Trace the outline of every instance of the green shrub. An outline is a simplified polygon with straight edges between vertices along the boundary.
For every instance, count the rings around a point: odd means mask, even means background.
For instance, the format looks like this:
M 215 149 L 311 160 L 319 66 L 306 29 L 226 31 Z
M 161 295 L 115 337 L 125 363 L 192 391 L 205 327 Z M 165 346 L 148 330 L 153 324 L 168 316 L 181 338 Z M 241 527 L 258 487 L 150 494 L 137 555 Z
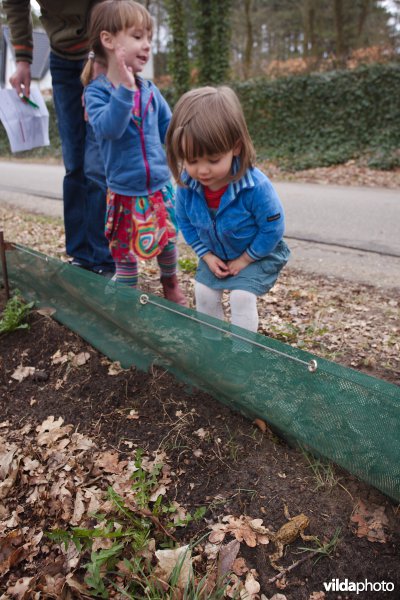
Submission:
M 365 66 L 353 71 L 341 71 L 286 77 L 272 81 L 259 79 L 233 85 L 242 102 L 250 132 L 260 156 L 275 160 L 288 169 L 294 170 L 341 163 L 353 158 L 365 157 L 366 164 L 371 167 L 389 169 L 400 165 L 400 101 L 400 64 Z
M 8 301 L 3 311 L 0 316 L 0 334 L 7 333 L 20 329 L 26 329 L 30 326 L 25 322 L 30 310 L 34 307 L 34 302 L 27 303 L 26 304 L 19 294 L 19 292 L 16 292 Z

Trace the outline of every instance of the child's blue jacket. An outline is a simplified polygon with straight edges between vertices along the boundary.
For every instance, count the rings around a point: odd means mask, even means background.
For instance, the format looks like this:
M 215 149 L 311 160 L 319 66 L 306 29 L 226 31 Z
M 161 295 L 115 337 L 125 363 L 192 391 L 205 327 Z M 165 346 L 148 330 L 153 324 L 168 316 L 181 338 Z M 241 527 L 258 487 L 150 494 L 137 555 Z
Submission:
M 107 185 L 113 192 L 129 196 L 147 195 L 164 187 L 170 181 L 170 174 L 163 146 L 171 115 L 170 108 L 158 89 L 153 83 L 138 79 L 141 91 L 141 110 L 142 122 L 141 126 L 134 121 L 132 112 L 134 92 L 122 86 L 115 88 L 105 75 L 100 75 L 86 87 L 84 94 L 86 111 L 100 146 L 105 166 Z
M 188 187 L 178 189 L 176 199 L 176 213 L 178 224 L 186 241 L 200 258 L 210 251 L 223 260 L 234 260 L 246 251 L 253 260 L 260 260 L 272 252 L 284 235 L 285 221 L 283 208 L 278 196 L 269 179 L 258 168 L 250 168 L 239 181 L 230 183 L 221 199 L 220 206 L 213 218 L 208 209 L 201 184 L 184 173 L 182 179 Z

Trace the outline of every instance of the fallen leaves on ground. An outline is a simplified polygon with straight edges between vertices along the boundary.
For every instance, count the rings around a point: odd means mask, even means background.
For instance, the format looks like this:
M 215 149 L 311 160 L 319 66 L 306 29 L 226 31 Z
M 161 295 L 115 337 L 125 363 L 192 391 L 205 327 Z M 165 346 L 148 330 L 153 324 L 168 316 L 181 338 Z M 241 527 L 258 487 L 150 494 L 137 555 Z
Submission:
M 51 415 L 35 428 L 28 424 L 18 430 L 12 430 L 8 422 L 0 424 L 0 577 L 7 575 L 7 592 L 11 597 L 23 599 L 40 592 L 46 597 L 61 597 L 61 590 L 69 588 L 74 591 L 75 597 L 87 597 L 90 588 L 75 573 L 80 563 L 80 553 L 73 544 L 66 546 L 44 536 L 45 532 L 57 530 L 67 531 L 71 526 L 82 528 L 90 527 L 92 514 L 112 515 L 112 505 L 106 492 L 111 487 L 133 513 L 137 510 L 136 499 L 137 490 L 132 485 L 132 477 L 138 468 L 134 458 L 122 460 L 116 450 L 101 450 L 91 438 L 74 431 L 72 425 L 64 423 L 63 418 Z M 203 555 L 208 561 L 205 567 L 211 583 L 215 582 L 222 576 L 227 576 L 229 581 L 227 597 L 239 597 L 243 600 L 258 600 L 260 589 L 257 572 L 247 567 L 244 559 L 237 557 L 242 542 L 251 547 L 269 542 L 261 519 L 253 519 L 244 515 L 237 517 L 229 515 L 212 527 L 210 539 L 214 537 L 218 544 L 208 544 L 209 548 L 215 545 L 215 552 L 208 552 L 206 547 Z M 178 581 L 178 593 L 193 577 L 193 560 L 201 560 L 201 554 L 193 558 L 188 545 L 170 549 L 157 549 L 154 543 L 148 546 L 149 558 L 157 559 L 158 565 L 153 575 L 161 586 L 166 586 L 171 574 L 177 566 L 182 564 Z M 158 450 L 153 456 L 141 455 L 141 469 L 150 473 L 158 466 L 158 478 L 153 484 L 149 501 L 156 502 L 160 494 L 164 495 L 173 480 L 166 453 Z M 93 543 L 92 551 L 111 548 L 111 540 L 99 536 Z M 177 518 L 184 519 L 187 512 L 174 501 Z M 223 540 L 228 533 L 236 539 L 224 545 Z M 125 568 L 122 562 L 118 567 L 121 578 Z M 41 563 L 41 573 L 37 571 L 36 557 Z
M 388 519 L 385 513 L 385 508 L 382 506 L 369 506 L 364 502 L 361 499 L 356 506 L 350 521 L 357 524 L 356 535 L 359 537 L 365 537 L 372 542 L 386 543 L 387 539 L 385 532 L 385 528 L 388 524 Z
M 65 573 L 60 580 L 51 584 L 46 578 L 45 586 L 55 588 L 66 584 L 77 588 L 70 576 L 70 569 L 76 567 L 78 561 L 67 551 L 43 537 L 44 530 L 67 529 L 71 525 L 85 528 L 90 520 L 90 515 L 99 512 L 107 516 L 111 508 L 106 493 L 110 485 L 131 507 L 135 505 L 135 494 L 133 490 L 131 477 L 137 468 L 132 460 L 120 460 L 117 451 L 101 451 L 91 439 L 73 430 L 72 425 L 65 425 L 62 419 L 51 415 L 35 429 L 26 424 L 21 430 L 12 431 L 6 423 L 2 423 L 0 441 L 0 574 L 2 577 L 18 564 L 24 562 L 24 573 L 28 576 L 17 580 L 11 578 L 9 592 L 15 596 L 23 598 L 26 591 L 39 588 L 32 588 L 32 584 L 39 585 L 35 578 L 29 576 L 33 558 L 40 552 L 44 561 L 44 573 L 54 564 L 58 564 L 57 573 Z M 164 464 L 153 492 L 155 499 L 164 492 L 171 481 L 168 465 Z M 153 457 L 143 457 L 142 469 L 152 468 L 161 455 Z M 25 513 L 29 513 L 29 523 L 35 522 L 35 527 L 27 527 Z
M 300 171 L 291 172 L 285 171 L 268 161 L 260 161 L 258 165 L 269 177 L 275 181 L 285 181 L 331 185 L 359 186 L 372 187 L 381 187 L 395 189 L 400 187 L 400 168 L 389 171 L 383 171 L 372 169 L 357 163 L 355 160 L 350 160 L 343 164 L 312 168 Z
M 63 364 L 69 362 L 73 367 L 77 367 L 82 366 L 87 363 L 90 358 L 90 353 L 86 352 L 81 352 L 78 354 L 73 353 L 75 352 L 69 351 L 68 353 L 64 354 L 61 353 L 61 350 L 57 350 L 55 354 L 52 357 L 52 365 Z
M 209 537 L 209 541 L 214 544 L 222 542 L 227 534 L 231 534 L 240 542 L 244 541 L 248 547 L 254 547 L 259 544 L 268 545 L 271 533 L 262 523 L 262 519 L 255 519 L 249 516 L 245 516 L 235 517 L 231 515 L 223 516 L 222 522 L 211 526 L 212 532 Z

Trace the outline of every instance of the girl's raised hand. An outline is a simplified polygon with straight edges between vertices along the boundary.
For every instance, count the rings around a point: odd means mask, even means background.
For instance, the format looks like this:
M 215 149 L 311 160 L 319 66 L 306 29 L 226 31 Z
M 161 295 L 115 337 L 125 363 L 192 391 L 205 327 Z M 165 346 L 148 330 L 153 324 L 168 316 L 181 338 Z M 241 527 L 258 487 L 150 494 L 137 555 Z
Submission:
M 134 75 L 131 67 L 126 65 L 125 54 L 125 48 L 118 44 L 115 49 L 115 56 L 118 69 L 120 77 L 120 83 L 126 87 L 130 89 L 135 89 L 136 85 Z

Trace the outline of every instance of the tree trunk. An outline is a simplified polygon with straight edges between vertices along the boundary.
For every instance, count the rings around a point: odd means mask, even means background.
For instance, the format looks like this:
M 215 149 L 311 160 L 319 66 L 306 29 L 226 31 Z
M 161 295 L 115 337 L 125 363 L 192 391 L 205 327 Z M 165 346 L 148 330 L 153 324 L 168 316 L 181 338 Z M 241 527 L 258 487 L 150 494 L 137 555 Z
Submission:
M 253 0 L 245 0 L 244 5 L 245 14 L 246 34 L 246 42 L 245 46 L 243 66 L 244 72 L 244 78 L 247 79 L 251 76 L 252 69 L 254 41 L 253 32 L 252 16 Z
M 315 9 L 314 0 L 305 0 L 304 19 L 304 48 L 303 52 L 304 56 L 318 56 L 318 47 L 316 42 L 315 27 Z
M 335 30 L 336 28 L 336 54 L 339 64 L 343 64 L 344 60 L 344 48 L 343 17 L 343 0 L 334 0 Z
M 357 46 L 361 46 L 362 42 L 361 38 L 363 33 L 365 24 L 367 19 L 370 7 L 370 0 L 363 0 L 360 12 L 358 21 L 357 34 Z

